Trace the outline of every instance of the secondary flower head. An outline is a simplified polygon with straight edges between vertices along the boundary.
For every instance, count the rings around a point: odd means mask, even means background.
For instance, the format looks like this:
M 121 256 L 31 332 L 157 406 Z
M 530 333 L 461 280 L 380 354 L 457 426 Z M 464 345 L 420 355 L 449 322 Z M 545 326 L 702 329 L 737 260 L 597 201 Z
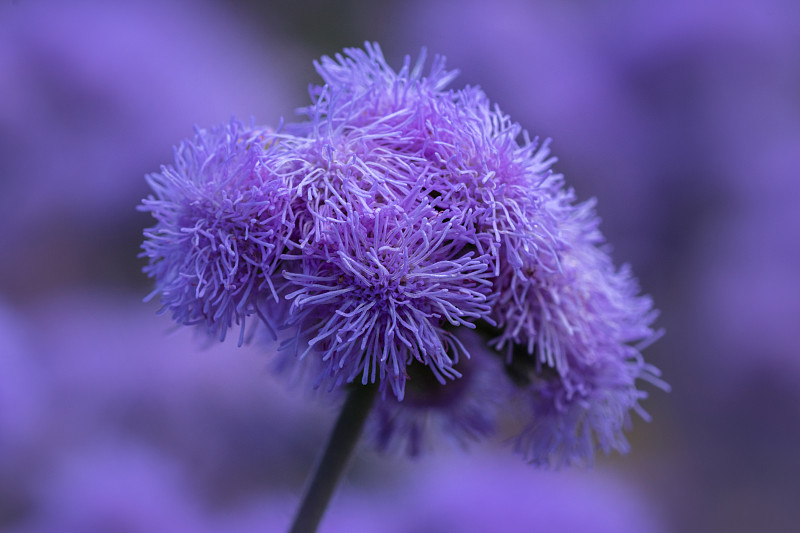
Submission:
M 300 113 L 306 118 L 273 131 L 235 126 L 211 134 L 203 132 L 179 149 L 176 165 L 149 179 L 158 197 L 144 201 L 159 223 L 148 232 L 144 249 L 164 304 L 181 323 L 202 323 L 221 338 L 230 325 L 255 312 L 267 323 L 276 319 L 284 325 L 284 362 L 298 359 L 315 374 L 314 386 L 378 385 L 383 394 L 377 413 L 384 446 L 399 435 L 413 452 L 420 448 L 423 420 L 434 419 L 466 436 L 489 432 L 495 415 L 476 416 L 474 405 L 487 404 L 498 388 L 517 392 L 532 409 L 518 442 L 520 451 L 534 463 L 559 465 L 588 459 L 595 448 L 625 450 L 622 424 L 643 395 L 636 387 L 638 377 L 657 383 L 656 370 L 643 363 L 640 350 L 658 335 L 651 327 L 656 315 L 627 270 L 616 270 L 603 244 L 592 203 L 577 204 L 561 175 L 553 173 L 548 144 L 532 139 L 477 88 L 447 89 L 456 73 L 444 69 L 444 59 L 437 57 L 426 75 L 424 53 L 414 65 L 408 58 L 398 72 L 388 66 L 376 44 L 315 63 L 324 85 L 311 87 L 312 103 Z M 477 331 L 469 343 L 461 343 L 465 329 Z M 485 357 L 507 369 L 492 373 Z M 448 394 L 428 394 L 428 385 L 443 388 Z
M 647 421 L 649 417 L 639 404 L 639 400 L 646 398 L 648 394 L 636 389 L 635 380 L 644 379 L 658 386 L 664 385 L 657 377 L 658 371 L 639 360 L 630 361 L 623 364 L 616 360 L 604 358 L 593 363 L 574 368 L 565 376 L 550 376 L 534 373 L 520 394 L 530 407 L 530 421 L 515 441 L 516 450 L 533 464 L 558 467 L 592 462 L 596 447 L 608 454 L 613 450 L 622 453 L 629 451 L 629 445 L 624 435 L 631 425 L 630 410 L 634 411 Z
M 197 130 L 194 138 L 184 141 L 175 151 L 175 165 L 162 167 L 161 173 L 148 175 L 148 181 L 155 194 L 144 200 L 141 209 L 152 213 L 158 223 L 146 231 L 142 255 L 150 260 L 144 271 L 156 280 L 156 289 L 150 296 L 161 293 L 162 311 L 170 310 L 175 320 L 183 324 L 201 324 L 222 341 L 232 324 L 240 324 L 242 335 L 246 316 L 261 312 L 263 299 L 278 298 L 272 279 L 292 224 L 287 191 L 279 181 L 264 179 L 258 162 L 263 150 L 262 141 L 268 130 L 246 128 L 240 123 L 233 121 L 228 125 L 211 130 Z

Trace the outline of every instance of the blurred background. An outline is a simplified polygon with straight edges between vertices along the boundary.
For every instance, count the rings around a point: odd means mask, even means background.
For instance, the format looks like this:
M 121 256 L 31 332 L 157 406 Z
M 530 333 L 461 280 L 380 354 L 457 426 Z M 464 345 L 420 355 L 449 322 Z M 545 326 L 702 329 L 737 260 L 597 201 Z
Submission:
M 628 457 L 599 457 L 594 469 L 545 472 L 527 466 L 502 443 L 480 443 L 467 452 L 446 446 L 414 462 L 361 449 L 321 528 L 322 532 L 468 533 L 479 532 L 791 532 L 800 524 L 800 186 L 800 5 L 794 0 L 674 0 L 670 2 L 562 0 L 233 1 L 112 2 L 23 0 L 0 2 L 0 357 L 0 531 L 19 533 L 283 532 L 292 516 L 308 470 L 337 413 L 280 383 L 267 370 L 270 354 L 263 348 L 204 344 L 141 301 L 151 288 L 136 254 L 150 217 L 134 209 L 148 191 L 142 176 L 171 161 L 173 145 L 201 128 L 237 118 L 273 125 L 308 102 L 307 84 L 318 81 L 311 60 L 375 39 L 395 67 L 425 46 L 462 72 L 454 85 L 477 85 L 533 135 L 551 137 L 557 165 L 582 200 L 594 197 L 617 263 L 629 263 L 662 312 L 658 324 L 668 333 L 644 355 L 662 370 L 673 392 L 655 391 L 644 403 L 654 422 L 635 420 Z

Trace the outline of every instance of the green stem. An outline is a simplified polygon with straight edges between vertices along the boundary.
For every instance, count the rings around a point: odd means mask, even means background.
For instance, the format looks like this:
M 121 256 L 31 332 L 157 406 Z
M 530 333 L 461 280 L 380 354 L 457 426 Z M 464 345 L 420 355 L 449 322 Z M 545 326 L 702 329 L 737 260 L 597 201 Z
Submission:
M 376 396 L 377 386 L 373 385 L 364 386 L 357 384 L 352 386 L 323 453 L 315 467 L 311 481 L 307 488 L 289 533 L 315 533 L 332 495 L 358 441 L 366 420 Z

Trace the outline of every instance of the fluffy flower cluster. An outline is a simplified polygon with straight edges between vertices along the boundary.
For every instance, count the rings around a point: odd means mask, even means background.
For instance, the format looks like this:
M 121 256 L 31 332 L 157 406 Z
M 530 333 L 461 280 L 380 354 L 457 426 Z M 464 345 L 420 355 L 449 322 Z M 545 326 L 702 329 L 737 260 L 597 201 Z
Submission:
M 263 301 L 271 296 L 277 301 L 278 297 L 272 280 L 294 224 L 286 186 L 279 181 L 270 179 L 258 163 L 264 152 L 263 143 L 269 133 L 267 129 L 245 128 L 241 123 L 233 122 L 227 126 L 208 131 L 197 130 L 194 139 L 184 141 L 175 151 L 175 164 L 146 177 L 155 194 L 143 201 L 142 209 L 151 212 L 158 223 L 146 231 L 142 255 L 149 258 L 149 265 L 144 268 L 145 273 L 157 280 L 156 288 L 148 299 L 160 293 L 164 309 L 172 311 L 174 320 L 186 325 L 201 324 L 222 341 L 233 323 L 241 325 L 240 344 L 244 333 L 245 317 L 254 314 L 262 315 Z
M 616 270 L 604 249 L 592 203 L 577 204 L 560 175 L 552 173 L 548 146 L 531 139 L 476 88 L 446 89 L 456 74 L 438 56 L 426 75 L 424 53 L 413 66 L 408 57 L 398 72 L 387 65 L 377 44 L 316 63 L 325 84 L 312 88 L 312 104 L 300 112 L 307 118 L 274 131 L 234 123 L 213 131 L 200 131 L 177 149 L 175 164 L 148 178 L 155 193 L 143 205 L 158 221 L 147 233 L 143 252 L 163 305 L 180 324 L 199 324 L 221 339 L 232 325 L 240 325 L 243 340 L 245 318 L 252 315 L 271 327 L 277 324 L 293 332 L 282 346 L 316 372 L 316 385 L 336 389 L 351 383 L 377 383 L 383 393 L 375 415 L 378 440 L 384 448 L 397 436 L 418 452 L 428 420 L 461 438 L 490 433 L 496 416 L 488 409 L 504 397 L 529 405 L 529 420 L 517 440 L 519 450 L 533 463 L 558 465 L 590 460 L 595 449 L 626 451 L 623 433 L 630 410 L 640 411 L 637 378 L 660 384 L 656 370 L 644 363 L 639 350 L 657 337 L 651 326 L 656 314 L 626 269 Z

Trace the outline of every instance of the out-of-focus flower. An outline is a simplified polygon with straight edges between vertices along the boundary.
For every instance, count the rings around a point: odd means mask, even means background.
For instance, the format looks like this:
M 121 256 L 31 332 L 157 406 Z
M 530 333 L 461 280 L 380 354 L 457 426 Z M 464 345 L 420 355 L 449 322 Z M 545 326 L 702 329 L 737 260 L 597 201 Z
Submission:
M 305 440 L 313 440 L 319 433 L 313 406 L 295 402 L 283 388 L 264 380 L 269 355 L 262 346 L 241 348 L 197 338 L 188 328 L 169 333 L 151 306 L 131 306 L 136 294 L 111 296 L 86 290 L 53 298 L 35 308 L 36 319 L 51 323 L 44 334 L 37 336 L 31 344 L 41 366 L 38 388 L 49 392 L 48 399 L 55 399 L 44 417 L 48 430 L 44 453 L 57 454 L 60 449 L 80 449 L 88 442 L 120 439 L 157 444 L 191 467 L 193 481 L 208 483 L 214 496 L 229 497 L 250 485 L 263 483 L 266 478 L 290 482 L 294 466 L 306 460 L 314 450 Z M 216 495 L 217 489 L 228 494 Z
M 445 460 L 438 458 L 419 466 L 425 480 L 409 479 L 413 490 L 403 491 L 400 500 L 390 502 L 415 511 L 404 515 L 404 523 L 391 531 L 410 533 L 445 531 L 472 533 L 499 531 L 510 533 L 537 531 L 545 533 L 590 531 L 600 533 L 655 533 L 666 531 L 644 493 L 624 479 L 599 470 L 562 472 L 555 473 L 517 468 L 512 461 L 483 456 L 479 462 L 473 458 L 455 457 Z
M 556 472 L 519 468 L 518 463 L 510 458 L 501 459 L 488 453 L 476 456 L 447 455 L 421 459 L 390 476 L 345 484 L 320 527 L 320 533 L 368 532 L 379 531 L 387 533 L 484 533 L 488 531 L 557 533 L 590 531 L 600 533 L 665 533 L 664 517 L 658 515 L 656 503 L 648 497 L 648 492 L 631 480 L 604 470 Z M 286 529 L 290 518 L 285 510 L 289 503 L 275 498 L 259 502 L 258 508 L 240 510 L 233 531 L 257 533 L 259 523 L 263 530 L 278 531 Z
M 427 372 L 412 367 L 403 400 L 390 396 L 379 399 L 374 409 L 369 432 L 378 449 L 382 451 L 403 451 L 413 458 L 432 449 L 441 441 L 453 443 L 463 447 L 472 441 L 490 435 L 495 431 L 499 414 L 512 398 L 509 393 L 510 386 L 501 361 L 486 345 L 485 339 L 473 332 L 461 330 L 458 335 L 470 354 L 470 358 L 460 361 L 458 367 L 461 377 L 442 385 Z
M 22 314 L 0 300 L 0 527 L 4 526 L 8 516 L 12 517 L 31 504 L 29 491 L 36 482 L 36 473 L 42 468 L 41 453 L 47 446 L 48 403 L 51 394 L 43 384 L 41 368 L 39 368 L 37 355 L 30 341 L 30 334 L 33 330 Z
M 58 531 L 66 533 L 102 533 L 114 531 L 134 533 L 180 531 L 209 531 L 204 524 L 196 496 L 192 494 L 176 466 L 156 452 L 128 444 L 88 450 L 65 459 L 48 473 L 48 478 L 39 485 L 36 513 L 30 516 L 13 532 L 20 533 L 31 533 L 43 531 Z
M 288 47 L 271 41 L 264 33 L 250 32 L 235 16 L 209 1 L 164 3 L 148 0 L 110 4 L 93 0 L 81 0 L 68 6 L 55 2 L 4 4 L 0 21 L 0 64 L 6 74 L 0 81 L 0 91 L 5 95 L 0 107 L 0 163 L 3 175 L 3 212 L 28 221 L 46 209 L 92 222 L 114 214 L 142 190 L 140 177 L 147 167 L 167 155 L 170 142 L 195 123 L 222 122 L 234 114 L 243 116 L 280 113 L 290 110 L 282 59 L 292 55 Z M 33 190 L 25 186 L 33 175 L 44 185 Z M 281 53 L 263 53 L 261 49 L 281 46 Z M 48 157 L 36 157 L 43 145 L 48 145 Z M 251 68 L 256 61 L 262 68 Z
M 0 235 L 0 246 L 17 252 L 0 256 L 0 289 L 29 300 L 75 280 L 124 279 L 131 245 L 142 217 L 129 207 L 146 192 L 141 177 L 169 156 L 169 146 L 195 124 L 220 123 L 235 115 L 244 117 L 284 113 L 302 101 L 292 102 L 288 95 L 292 72 L 283 67 L 292 55 L 291 47 L 276 39 L 273 32 L 251 28 L 218 2 L 208 0 L 163 2 L 150 0 L 111 3 L 93 0 L 71 2 L 2 2 L 0 15 L 0 147 L 0 226 L 25 229 Z M 48 267 L 53 256 L 60 257 L 58 270 Z
M 630 428 L 629 411 L 633 410 L 645 419 L 649 418 L 639 405 L 639 400 L 647 397 L 646 393 L 637 389 L 636 381 L 640 379 L 664 389 L 668 388 L 659 378 L 659 370 L 643 362 L 641 350 L 660 336 L 650 327 L 657 315 L 649 298 L 640 296 L 638 287 L 627 266 L 617 271 L 603 247 L 603 239 L 597 228 L 598 222 L 589 204 L 582 204 L 561 227 L 569 246 L 559 254 L 560 270 L 548 275 L 534 269 L 528 278 L 514 279 L 507 306 L 507 330 L 528 339 L 528 350 L 535 355 L 534 361 L 523 357 L 520 363 L 519 347 L 508 352 L 511 366 L 529 398 L 532 409 L 532 421 L 517 441 L 517 449 L 533 463 L 558 465 L 590 461 L 595 450 L 626 452 L 629 447 L 622 430 Z
M 634 411 L 647 421 L 650 416 L 639 406 L 639 400 L 646 398 L 648 393 L 636 389 L 636 379 L 642 379 L 662 388 L 667 388 L 657 377 L 658 371 L 642 361 L 640 357 L 622 362 L 606 357 L 591 363 L 574 367 L 561 379 L 533 377 L 524 394 L 531 407 L 531 422 L 516 439 L 515 447 L 527 460 L 535 464 L 559 466 L 592 462 L 596 448 L 607 454 L 614 450 L 623 454 L 630 450 L 623 431 L 631 428 L 630 411 Z
M 315 64 L 326 84 L 311 89 L 313 104 L 302 111 L 309 119 L 272 132 L 253 128 L 240 143 L 240 130 L 213 138 L 213 147 L 187 159 L 183 152 L 208 140 L 204 134 L 177 152 L 177 172 L 167 169 L 150 181 L 160 199 L 144 201 L 160 223 L 146 234 L 144 248 L 162 300 L 181 324 L 204 323 L 221 339 L 233 321 L 257 312 L 268 323 L 274 315 L 297 332 L 285 345 L 318 371 L 316 385 L 326 382 L 332 390 L 357 381 L 378 384 L 383 395 L 402 403 L 410 377 L 423 384 L 427 374 L 445 388 L 460 379 L 470 351 L 454 332 L 478 328 L 504 352 L 492 355 L 511 367 L 518 356 L 528 368 L 516 382 L 533 396 L 535 417 L 522 439 L 540 434 L 545 411 L 554 415 L 548 434 L 551 444 L 529 443 L 523 453 L 538 464 L 566 464 L 589 459 L 595 448 L 626 450 L 621 431 L 629 409 L 638 409 L 636 379 L 652 377 L 657 371 L 643 364 L 639 350 L 658 336 L 651 326 L 656 314 L 626 268 L 617 271 L 608 255 L 591 202 L 576 204 L 561 175 L 552 173 L 548 146 L 532 139 L 478 89 L 446 90 L 455 73 L 446 71 L 442 57 L 434 60 L 428 76 L 424 72 L 424 53 L 413 67 L 408 57 L 398 72 L 388 67 L 379 46 L 370 44 Z M 456 410 L 469 402 L 450 403 L 461 428 L 484 432 L 488 424 Z M 271 317 L 260 311 L 265 296 L 283 295 L 291 307 L 273 306 Z M 231 147 L 248 150 L 242 179 L 228 179 L 241 171 L 240 160 L 217 156 L 231 153 Z M 419 449 L 418 423 L 406 423 L 412 451 Z M 196 183 L 214 188 L 197 205 Z M 387 436 L 397 428 L 384 422 Z M 221 201 L 203 204 L 221 193 Z
M 30 451 L 40 434 L 45 411 L 47 393 L 41 385 L 41 375 L 37 367 L 33 349 L 28 334 L 28 326 L 24 319 L 11 308 L 0 302 L 0 472 L 18 466 L 26 452 Z

